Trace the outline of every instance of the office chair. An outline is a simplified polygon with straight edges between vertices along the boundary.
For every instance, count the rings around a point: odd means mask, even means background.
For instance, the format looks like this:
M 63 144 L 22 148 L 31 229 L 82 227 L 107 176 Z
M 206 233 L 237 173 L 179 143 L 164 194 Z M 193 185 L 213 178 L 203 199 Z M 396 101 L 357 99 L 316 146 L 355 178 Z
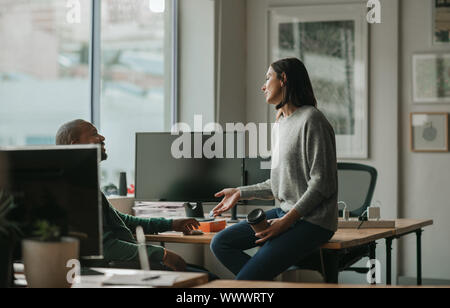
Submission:
M 338 163 L 338 201 L 344 201 L 347 206 L 347 209 L 350 213 L 350 217 L 360 217 L 366 210 L 370 206 L 375 188 L 377 179 L 377 173 L 376 169 L 370 166 L 356 163 Z M 340 210 L 340 216 L 343 214 Z
M 370 206 L 375 188 L 377 179 L 377 173 L 376 169 L 370 166 L 356 163 L 338 163 L 338 201 L 344 201 L 350 214 L 350 217 L 359 217 L 365 213 L 366 209 Z M 296 265 L 287 270 L 309 269 L 320 272 L 326 282 L 337 283 L 337 273 L 330 272 L 330 267 L 327 267 L 327 263 L 336 262 L 336 258 L 331 255 L 335 252 L 320 249 L 301 261 Z M 361 259 L 369 256 L 369 245 L 362 245 L 357 247 L 346 249 L 345 253 L 337 265 L 338 272 L 345 271 L 352 271 L 364 274 L 368 272 L 368 268 L 350 267 L 355 263 Z M 339 215 L 342 216 L 342 211 L 339 211 Z

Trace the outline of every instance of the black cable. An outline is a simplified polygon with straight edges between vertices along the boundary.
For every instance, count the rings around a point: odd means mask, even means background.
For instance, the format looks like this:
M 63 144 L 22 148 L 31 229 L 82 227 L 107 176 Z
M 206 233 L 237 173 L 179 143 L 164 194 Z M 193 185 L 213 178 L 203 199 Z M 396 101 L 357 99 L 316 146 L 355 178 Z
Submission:
M 358 227 L 356 228 L 359 229 L 360 229 L 360 228 L 365 221 L 366 220 L 362 220 Z
M 368 212 L 367 208 L 358 218 L 358 220 L 362 221 L 361 222 L 357 228 L 357 229 L 361 229 L 360 228 L 364 222 L 368 220 L 367 215 L 367 210 Z

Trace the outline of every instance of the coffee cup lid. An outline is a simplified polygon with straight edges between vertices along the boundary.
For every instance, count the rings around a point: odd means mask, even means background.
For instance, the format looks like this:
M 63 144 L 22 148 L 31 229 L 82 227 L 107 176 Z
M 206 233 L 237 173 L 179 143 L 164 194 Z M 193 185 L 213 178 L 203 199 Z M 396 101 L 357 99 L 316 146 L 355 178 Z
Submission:
M 252 225 L 257 224 L 266 219 L 266 215 L 264 211 L 261 209 L 255 209 L 247 215 L 247 222 Z

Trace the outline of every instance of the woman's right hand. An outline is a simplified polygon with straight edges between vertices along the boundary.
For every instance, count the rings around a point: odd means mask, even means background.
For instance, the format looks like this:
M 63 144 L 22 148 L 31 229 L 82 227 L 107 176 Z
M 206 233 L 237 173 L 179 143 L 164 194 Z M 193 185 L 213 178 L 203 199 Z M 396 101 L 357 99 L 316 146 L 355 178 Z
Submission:
M 229 210 L 235 206 L 240 199 L 241 198 L 241 194 L 239 189 L 235 188 L 229 188 L 221 191 L 215 194 L 215 197 L 223 197 L 222 201 L 213 209 L 213 213 L 214 217 L 215 217 Z

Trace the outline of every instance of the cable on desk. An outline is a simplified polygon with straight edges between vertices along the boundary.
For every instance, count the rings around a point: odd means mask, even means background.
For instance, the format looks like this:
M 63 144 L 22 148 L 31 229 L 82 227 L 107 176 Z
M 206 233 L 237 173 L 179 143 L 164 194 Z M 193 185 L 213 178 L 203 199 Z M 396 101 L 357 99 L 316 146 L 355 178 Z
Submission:
M 361 222 L 357 228 L 357 229 L 361 229 L 360 228 L 364 222 L 368 220 L 367 213 L 368 209 L 366 209 L 358 218 L 358 220 L 362 221 Z

